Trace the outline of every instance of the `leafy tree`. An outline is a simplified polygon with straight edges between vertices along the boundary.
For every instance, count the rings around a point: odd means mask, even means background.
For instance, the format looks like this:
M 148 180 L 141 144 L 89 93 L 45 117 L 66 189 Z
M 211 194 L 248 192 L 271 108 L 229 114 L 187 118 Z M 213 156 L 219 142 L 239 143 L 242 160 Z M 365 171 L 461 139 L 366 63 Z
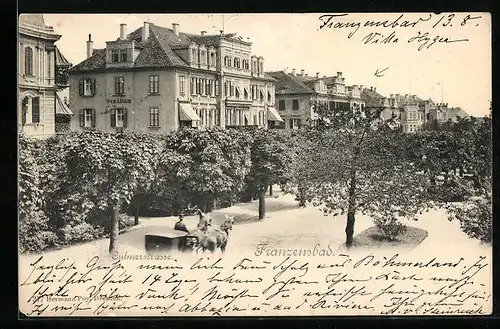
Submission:
M 253 142 L 251 148 L 251 169 L 246 180 L 257 190 L 259 197 L 259 219 L 263 219 L 265 215 L 265 197 L 268 186 L 275 184 L 283 184 L 289 179 L 289 175 L 291 171 L 292 157 L 290 151 L 286 146 L 285 140 L 287 139 L 287 135 L 280 131 L 274 130 L 254 129 Z
M 415 150 L 407 148 L 410 136 L 392 128 L 392 120 L 381 120 L 380 109 L 364 110 L 360 108 L 350 109 L 340 109 L 332 111 L 318 103 L 316 109 L 323 121 L 329 122 L 328 126 L 323 125 L 322 131 L 314 136 L 307 154 L 308 160 L 307 175 L 309 181 L 308 194 L 308 201 L 312 201 L 315 205 L 323 205 L 324 213 L 347 214 L 346 232 L 346 247 L 352 247 L 356 212 L 360 212 L 373 217 L 383 233 L 388 234 L 387 238 L 393 239 L 402 229 L 396 219 L 413 218 L 429 205 L 426 196 L 427 179 L 423 173 L 417 170 L 416 163 L 421 160 Z M 383 226 L 394 227 L 396 224 L 396 231 Z
M 182 206 L 187 207 L 191 204 L 201 208 L 206 212 L 210 211 L 217 201 L 228 200 L 233 201 L 243 188 L 245 177 L 250 168 L 250 152 L 251 138 L 248 133 L 230 129 L 211 128 L 203 130 L 187 129 L 182 129 L 167 136 L 166 143 L 166 148 L 177 152 L 185 158 L 175 158 L 173 163 L 162 162 L 167 166 L 173 165 L 178 168 L 177 181 L 179 188 L 178 193 L 182 194 L 182 199 L 190 202 Z
M 121 207 L 129 203 L 134 195 L 141 186 L 146 186 L 154 171 L 152 164 L 156 151 L 155 147 L 139 141 L 142 137 L 129 133 L 107 133 L 96 131 L 73 133 L 66 136 L 62 141 L 60 148 L 63 152 L 61 159 L 61 165 L 56 169 L 54 181 L 59 182 L 53 189 L 52 197 L 55 201 L 54 210 L 58 215 L 63 226 L 62 232 L 73 232 L 70 228 L 75 227 L 86 232 L 83 236 L 90 240 L 98 233 L 88 220 L 95 218 L 104 218 L 105 225 L 109 225 L 110 237 L 110 252 L 116 250 L 119 231 L 119 214 Z

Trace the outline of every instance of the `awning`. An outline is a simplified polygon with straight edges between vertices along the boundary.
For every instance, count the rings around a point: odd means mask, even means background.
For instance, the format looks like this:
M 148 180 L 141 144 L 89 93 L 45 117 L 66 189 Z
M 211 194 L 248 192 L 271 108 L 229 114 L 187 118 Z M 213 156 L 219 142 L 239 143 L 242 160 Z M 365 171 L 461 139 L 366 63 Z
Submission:
M 73 115 L 72 111 L 69 108 L 64 102 L 61 98 L 57 92 L 56 95 L 56 114 L 67 115 Z
M 274 107 L 268 107 L 268 112 L 267 110 L 268 117 L 268 121 L 276 121 L 283 122 L 283 120 L 279 114 Z
M 200 117 L 199 117 L 193 109 L 190 103 L 180 103 L 180 108 L 179 115 L 180 121 L 201 121 Z

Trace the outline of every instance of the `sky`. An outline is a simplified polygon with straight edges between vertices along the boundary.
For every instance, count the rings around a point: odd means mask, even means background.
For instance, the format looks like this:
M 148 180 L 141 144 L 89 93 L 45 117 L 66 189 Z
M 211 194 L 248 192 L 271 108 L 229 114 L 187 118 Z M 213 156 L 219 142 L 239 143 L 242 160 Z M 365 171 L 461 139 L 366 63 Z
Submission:
M 119 38 L 120 24 L 126 23 L 128 33 L 142 26 L 145 21 L 171 28 L 171 23 L 178 23 L 180 32 L 195 33 L 205 30 L 209 34 L 218 34 L 221 29 L 228 33 L 235 32 L 245 40 L 252 42 L 252 53 L 265 59 L 265 71 L 291 70 L 295 67 L 297 74 L 303 70 L 311 76 L 317 74 L 331 76 L 341 71 L 348 85 L 373 86 L 381 94 L 387 97 L 391 94 L 414 94 L 424 99 L 432 98 L 436 102 L 443 101 L 451 106 L 461 107 L 472 116 L 488 115 L 492 95 L 491 78 L 491 19 L 488 13 L 406 13 L 362 14 L 330 13 L 284 14 L 110 14 L 44 14 L 46 25 L 52 26 L 62 37 L 56 44 L 69 61 L 75 65 L 86 59 L 86 41 L 91 33 L 95 48 L 105 48 L 105 42 Z M 375 26 L 370 23 L 385 21 L 385 26 Z M 326 15 L 340 15 L 331 17 Z

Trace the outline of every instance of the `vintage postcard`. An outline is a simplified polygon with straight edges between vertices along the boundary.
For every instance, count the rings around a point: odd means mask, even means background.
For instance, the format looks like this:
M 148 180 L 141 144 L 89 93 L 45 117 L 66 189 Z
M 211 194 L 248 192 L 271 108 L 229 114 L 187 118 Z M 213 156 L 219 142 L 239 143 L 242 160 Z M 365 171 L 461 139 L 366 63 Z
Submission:
M 492 314 L 492 157 L 491 14 L 482 12 L 424 13 L 189 14 L 20 14 L 18 27 L 19 271 L 19 314 L 26 317 L 273 316 L 327 316 L 377 315 L 475 316 Z

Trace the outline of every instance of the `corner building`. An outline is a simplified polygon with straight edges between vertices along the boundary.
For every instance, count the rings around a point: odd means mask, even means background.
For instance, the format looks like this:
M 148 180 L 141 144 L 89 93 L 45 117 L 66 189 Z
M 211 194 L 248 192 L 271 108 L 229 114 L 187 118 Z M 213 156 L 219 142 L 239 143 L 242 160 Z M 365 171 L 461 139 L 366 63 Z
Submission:
M 200 128 L 213 126 L 230 127 L 250 125 L 264 127 L 282 120 L 274 107 L 274 79 L 264 73 L 264 59 L 251 54 L 251 43 L 243 40 L 234 33 L 210 35 L 203 31 L 199 34 L 182 33 L 178 24 L 173 23 L 171 28 L 162 27 L 146 22 L 142 27 L 127 35 L 125 23 L 120 25 L 120 36 L 116 41 L 107 41 L 105 49 L 94 49 L 90 34 L 87 43 L 87 59 L 72 68 L 70 74 L 69 106 L 75 114 L 72 120 L 72 130 L 95 129 L 106 131 L 127 130 L 164 133 L 184 127 Z

